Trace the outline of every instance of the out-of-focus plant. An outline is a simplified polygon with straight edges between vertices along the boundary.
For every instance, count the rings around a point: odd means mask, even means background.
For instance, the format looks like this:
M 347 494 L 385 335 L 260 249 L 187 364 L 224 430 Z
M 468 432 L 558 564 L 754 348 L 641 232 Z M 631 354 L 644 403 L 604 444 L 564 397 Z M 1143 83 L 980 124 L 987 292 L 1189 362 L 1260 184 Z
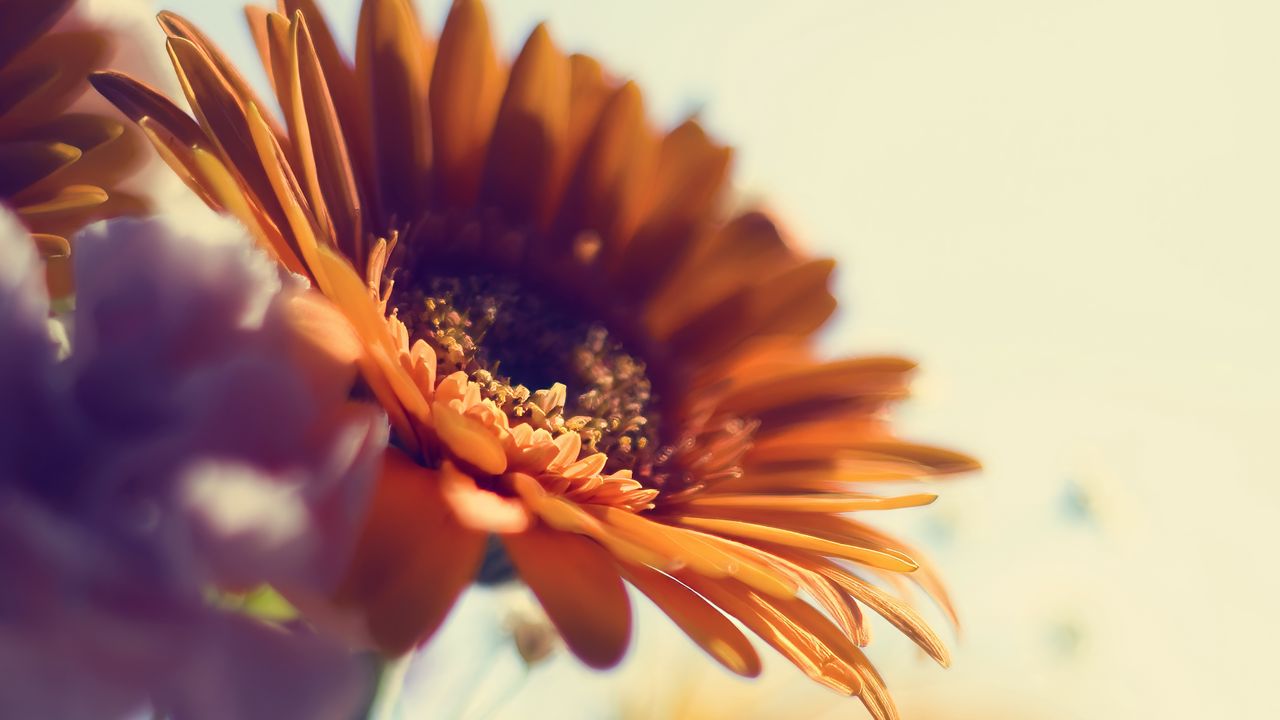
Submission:
M 355 540 L 387 431 L 380 411 L 319 390 L 333 367 L 303 363 L 294 305 L 304 293 L 240 237 L 216 242 L 173 230 L 159 221 L 119 221 L 79 236 L 74 257 L 78 285 L 75 310 L 67 317 L 69 350 L 54 340 L 40 266 L 29 236 L 10 215 L 0 216 L 0 470 L 0 682 L 0 706 L 10 718 L 115 718 L 149 704 L 176 718 L 328 718 L 347 720 L 365 704 L 369 667 L 344 646 L 303 626 L 226 610 L 209 601 L 209 589 L 240 591 L 271 585 L 286 593 L 330 593 Z

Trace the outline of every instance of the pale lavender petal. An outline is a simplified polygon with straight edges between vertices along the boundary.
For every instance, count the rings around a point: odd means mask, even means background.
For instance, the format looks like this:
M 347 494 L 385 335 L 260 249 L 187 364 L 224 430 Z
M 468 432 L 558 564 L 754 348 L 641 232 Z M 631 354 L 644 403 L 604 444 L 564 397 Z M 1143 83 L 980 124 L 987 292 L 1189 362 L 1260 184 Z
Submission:
M 171 520 L 195 528 L 195 549 L 218 583 L 236 585 L 267 583 L 319 592 L 331 589 L 357 533 L 386 436 L 385 417 L 373 405 L 319 400 L 288 360 L 292 331 L 287 318 L 287 300 L 301 287 L 283 287 L 274 265 L 244 242 L 174 243 L 163 223 L 122 220 L 78 238 L 77 261 L 91 271 L 79 290 L 70 364 L 75 398 L 82 417 L 94 419 L 94 436 L 114 435 L 118 442 L 97 467 L 98 480 L 127 492 L 167 493 L 164 504 L 182 513 Z M 253 516 L 259 530 L 247 533 L 242 526 L 223 539 L 200 505 L 217 506 L 218 482 L 207 479 L 220 462 L 233 469 L 226 491 L 234 496 L 249 486 L 245 478 L 254 474 L 257 483 L 278 485 L 278 496 L 295 495 L 306 517 L 297 522 L 288 503 L 274 505 L 279 517 L 264 512 Z M 191 503 L 192 483 L 199 488 L 200 503 Z M 293 528 L 293 537 L 280 537 L 283 527 Z
M 153 679 L 189 651 L 191 630 L 201 628 L 210 617 L 195 587 L 170 575 L 173 569 L 157 557 L 153 546 L 112 543 L 99 532 L 46 509 L 42 504 L 5 488 L 0 490 L 0 668 L 0 707 L 13 717 L 48 718 L 118 717 L 143 703 Z
M 49 305 L 43 285 L 43 272 L 31 238 L 13 215 L 0 206 L 0 348 L 0 442 L 0 479 L 25 476 L 32 467 L 58 466 L 58 453 L 41 453 L 43 446 L 30 448 L 23 428 L 28 424 L 47 427 L 57 423 L 57 408 L 50 398 L 51 367 L 57 353 L 48 331 Z
M 354 662 L 335 643 L 301 629 L 274 627 L 245 617 L 228 615 L 206 626 L 207 634 L 199 639 L 204 651 L 173 673 L 162 695 L 157 696 L 157 705 L 177 720 L 278 720 L 292 718 L 311 720 L 351 720 L 368 704 L 375 673 L 372 661 Z
M 152 697 L 162 697 L 174 718 L 350 718 L 367 698 L 368 669 L 341 644 L 294 628 L 288 631 L 215 609 L 205 598 L 208 587 L 246 588 L 265 583 L 315 594 L 331 590 L 355 541 L 387 434 L 385 417 L 373 406 L 348 402 L 335 392 L 318 398 L 292 364 L 295 343 L 287 303 L 304 286 L 278 273 L 243 237 L 216 242 L 181 234 L 158 222 L 116 221 L 80 236 L 76 243 L 77 294 L 69 357 L 60 361 L 50 337 L 39 267 L 24 231 L 0 227 L 0 344 L 0 483 L 0 664 L 21 669 L 0 674 L 0 706 L 31 717 L 124 716 Z

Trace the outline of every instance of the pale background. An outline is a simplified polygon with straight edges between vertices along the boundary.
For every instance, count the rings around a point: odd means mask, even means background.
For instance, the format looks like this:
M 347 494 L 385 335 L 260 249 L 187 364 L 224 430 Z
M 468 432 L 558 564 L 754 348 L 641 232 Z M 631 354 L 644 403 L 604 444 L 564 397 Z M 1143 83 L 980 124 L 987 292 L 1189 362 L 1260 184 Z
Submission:
M 620 74 L 639 80 L 657 117 L 668 124 L 695 110 L 716 136 L 738 147 L 736 178 L 742 193 L 765 198 L 813 251 L 841 259 L 838 290 L 844 309 L 826 339 L 832 353 L 901 351 L 924 362 L 918 395 L 900 416 L 913 436 L 971 450 L 988 464 L 982 476 L 949 482 L 940 501 L 899 524 L 936 550 L 966 623 L 950 671 L 937 670 L 886 627 L 871 648 L 908 718 L 1280 718 L 1276 692 L 1275 543 L 1280 488 L 1273 458 L 1280 402 L 1277 267 L 1280 262 L 1280 3 L 1219 0 L 1017 0 L 697 1 L 489 0 L 504 48 L 513 54 L 535 21 L 546 18 L 563 47 L 594 53 Z M 722 710 L 735 698 L 769 698 L 773 708 L 750 701 L 760 717 L 786 716 L 810 700 L 841 717 L 863 717 L 858 706 L 809 689 L 775 656 L 764 685 L 728 685 L 650 612 L 640 619 L 638 657 L 620 673 L 598 676 L 559 658 L 521 677 L 509 652 L 487 650 L 495 598 L 476 596 L 451 626 L 448 640 L 471 650 L 491 675 L 482 681 L 460 656 L 421 664 L 412 716 L 449 716 L 440 699 L 482 682 L 491 697 L 515 695 L 505 706 L 472 713 L 505 717 L 608 717 L 625 693 L 645 704 L 674 688 L 673 671 Z M 193 17 L 260 79 L 236 2 L 165 0 L 159 3 Z M 355 0 L 322 2 L 349 39 L 354 26 Z M 446 3 L 434 0 L 419 7 L 438 32 Z

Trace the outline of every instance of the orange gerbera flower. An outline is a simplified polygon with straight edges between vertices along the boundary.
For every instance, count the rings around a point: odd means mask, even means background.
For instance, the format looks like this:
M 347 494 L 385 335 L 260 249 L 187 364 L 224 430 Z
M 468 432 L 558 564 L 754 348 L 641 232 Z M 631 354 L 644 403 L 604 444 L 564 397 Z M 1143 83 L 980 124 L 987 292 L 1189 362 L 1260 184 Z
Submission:
M 285 267 L 308 278 L 332 305 L 311 301 L 298 309 L 326 352 L 359 366 L 362 392 L 386 408 L 394 437 L 360 551 L 335 602 L 359 614 L 373 640 L 387 652 L 401 653 L 431 635 L 480 566 L 488 538 L 496 536 L 574 653 L 595 668 L 616 664 L 630 640 L 630 612 L 624 579 L 649 597 L 710 654 L 737 674 L 758 674 L 760 659 L 732 616 L 817 680 L 843 693 L 859 695 L 878 718 L 895 714 L 882 682 L 859 647 L 869 640 L 862 608 L 881 613 L 945 665 L 946 650 L 913 610 L 871 582 L 913 577 L 946 606 L 942 588 L 907 546 L 847 514 L 927 504 L 933 495 L 880 496 L 866 492 L 870 484 L 974 469 L 966 456 L 897 440 L 886 425 L 884 408 L 904 395 L 911 362 L 885 357 L 825 362 L 813 358 L 809 338 L 836 307 L 826 285 L 834 263 L 805 257 L 758 211 L 727 219 L 721 203 L 730 154 L 691 120 L 663 135 L 649 127 L 636 85 L 615 80 L 588 56 L 565 56 L 539 26 L 509 68 L 495 54 L 484 8 L 475 0 L 456 1 L 438 39 L 423 34 L 408 0 L 365 0 L 353 63 L 347 62 L 311 0 L 285 0 L 279 14 L 251 7 L 247 13 L 284 116 L 279 124 L 223 55 L 187 20 L 162 14 L 171 56 L 196 119 L 123 74 L 98 74 L 95 86 L 140 124 L 175 170 L 213 207 L 235 214 Z
M 30 230 L 47 261 L 51 295 L 57 298 L 70 292 L 67 236 L 94 220 L 142 211 L 141 199 L 115 187 L 138 166 L 145 144 L 117 120 L 95 112 L 68 111 L 89 89 L 86 77 L 109 59 L 114 39 L 110 31 L 67 19 L 75 0 L 0 0 L 0 135 L 0 203 L 11 206 Z

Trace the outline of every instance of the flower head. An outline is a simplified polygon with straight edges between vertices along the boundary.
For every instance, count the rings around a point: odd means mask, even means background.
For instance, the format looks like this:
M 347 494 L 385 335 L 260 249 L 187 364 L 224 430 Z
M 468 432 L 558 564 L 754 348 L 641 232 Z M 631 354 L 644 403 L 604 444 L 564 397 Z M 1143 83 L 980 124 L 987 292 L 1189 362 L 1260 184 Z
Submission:
M 70 293 L 69 236 L 94 220 L 141 212 L 146 204 L 142 196 L 123 186 L 144 160 L 145 143 L 138 132 L 121 121 L 117 113 L 89 91 L 88 73 L 119 61 L 118 48 L 122 39 L 118 23 L 101 22 L 89 15 L 76 0 L 49 0 L 37 2 L 4 2 L 0 10 L 5 22 L 0 38 L 0 154 L 5 176 L 0 181 L 0 205 L 10 206 L 29 229 L 48 264 L 50 294 L 56 298 Z
M 0 688 L 0 705 L 21 718 L 124 717 L 149 700 L 176 718 L 350 717 L 364 699 L 364 671 L 341 645 L 299 628 L 275 626 L 213 608 L 208 590 L 241 591 L 268 584 L 286 593 L 331 593 L 356 540 L 386 430 L 380 410 L 315 392 L 309 383 L 331 369 L 294 363 L 301 337 L 292 327 L 298 288 L 282 287 L 277 271 L 244 241 L 210 244 L 152 222 L 120 221 L 77 238 L 78 297 L 65 358 L 49 334 L 49 309 L 30 237 L 5 213 L 0 218 L 0 424 L 0 661 L 6 669 Z
M 497 57 L 481 3 L 456 1 L 438 38 L 424 32 L 407 0 L 365 0 L 353 63 L 347 60 L 310 0 L 284 0 L 282 14 L 250 8 L 247 15 L 285 117 L 275 121 L 227 59 L 190 22 L 164 13 L 169 51 L 195 118 L 125 74 L 98 74 L 94 85 L 141 124 L 177 173 L 213 207 L 234 214 L 285 267 L 308 278 L 338 312 L 317 312 L 312 328 L 330 356 L 360 367 L 355 394 L 376 400 L 388 413 L 393 437 L 358 554 L 334 602 L 358 616 L 373 641 L 389 653 L 403 652 L 432 634 L 482 562 L 487 538 L 495 535 L 574 653 L 596 668 L 616 664 L 630 640 L 630 612 L 624 579 L 654 600 L 693 640 L 735 673 L 756 675 L 760 659 L 732 616 L 822 684 L 862 699 L 880 718 L 895 714 L 882 682 L 861 650 L 868 638 L 863 608 L 880 612 L 944 664 L 946 650 L 911 608 L 875 583 L 913 577 L 945 604 L 940 584 L 907 546 L 848 514 L 928 504 L 933 495 L 880 496 L 867 491 L 877 483 L 969 470 L 977 464 L 963 455 L 898 440 L 891 432 L 884 410 L 905 394 L 912 363 L 892 357 L 820 362 L 809 340 L 836 307 L 826 285 L 834 263 L 797 252 L 764 212 L 725 216 L 722 199 L 731 155 L 691 120 L 666 133 L 651 128 L 636 84 L 615 79 L 590 57 L 564 54 L 540 25 L 510 66 Z

